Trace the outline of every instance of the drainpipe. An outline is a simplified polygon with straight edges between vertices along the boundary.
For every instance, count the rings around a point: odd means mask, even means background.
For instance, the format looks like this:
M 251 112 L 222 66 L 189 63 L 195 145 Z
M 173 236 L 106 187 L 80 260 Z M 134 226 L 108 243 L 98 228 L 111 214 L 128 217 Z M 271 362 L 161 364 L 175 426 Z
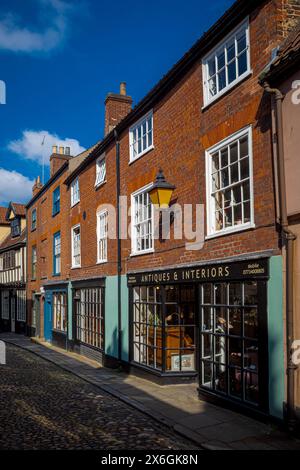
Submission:
M 284 154 L 283 131 L 283 121 L 282 104 L 283 96 L 279 89 L 271 88 L 268 82 L 264 81 L 262 85 L 265 91 L 273 95 L 275 99 L 276 107 L 276 125 L 277 145 L 279 196 L 281 231 L 282 237 L 285 241 L 286 249 L 286 332 L 287 354 L 287 394 L 286 415 L 288 428 L 291 432 L 295 431 L 297 422 L 295 410 L 295 397 L 294 393 L 295 379 L 295 373 L 297 366 L 292 361 L 292 348 L 294 337 L 294 323 L 293 319 L 294 315 L 293 300 L 293 243 L 297 238 L 295 234 L 289 229 L 288 222 L 286 198 L 286 186 L 285 173 Z
M 120 226 L 120 145 L 117 131 L 114 128 L 114 134 L 116 145 L 116 175 L 117 185 L 116 183 L 117 191 L 117 247 L 117 292 L 118 314 L 118 358 L 119 366 L 121 366 L 122 358 L 122 326 L 121 293 L 121 275 L 122 271 L 121 254 L 121 249 Z

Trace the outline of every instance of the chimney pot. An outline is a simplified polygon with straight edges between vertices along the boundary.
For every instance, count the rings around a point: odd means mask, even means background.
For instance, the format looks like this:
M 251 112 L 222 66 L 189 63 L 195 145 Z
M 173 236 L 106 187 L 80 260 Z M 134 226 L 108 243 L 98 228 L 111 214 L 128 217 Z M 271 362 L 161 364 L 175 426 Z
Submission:
M 53 154 L 57 153 L 57 145 L 53 145 L 52 148 L 52 152 Z
M 63 155 L 64 153 L 64 148 L 65 147 L 61 146 L 59 148 L 59 154 Z
M 121 82 L 120 85 L 120 95 L 125 96 L 126 96 L 126 82 Z

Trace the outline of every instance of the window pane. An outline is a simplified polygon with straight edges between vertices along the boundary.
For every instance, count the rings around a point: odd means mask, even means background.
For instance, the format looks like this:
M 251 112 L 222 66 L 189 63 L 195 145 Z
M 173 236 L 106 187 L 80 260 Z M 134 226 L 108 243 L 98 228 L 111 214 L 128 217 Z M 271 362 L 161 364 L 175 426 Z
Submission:
M 227 333 L 227 308 L 225 307 L 217 307 L 213 310 L 215 310 L 216 323 L 215 332 L 218 333 Z
M 249 371 L 245 372 L 245 398 L 246 400 L 254 403 L 258 403 L 259 401 L 259 390 L 258 375 Z
M 257 284 L 254 280 L 253 282 L 248 282 L 244 284 L 244 304 L 247 305 L 257 305 L 258 301 L 257 296 Z
M 236 397 L 242 398 L 242 373 L 240 369 L 236 368 L 230 368 L 229 373 L 229 386 L 230 394 Z
M 229 44 L 228 42 L 227 49 L 227 61 L 228 63 L 232 61 L 233 58 L 234 60 L 235 54 L 235 40 L 233 39 Z
M 245 179 L 249 177 L 249 158 L 246 157 L 240 161 L 240 165 L 241 177 L 242 180 Z
M 228 85 L 236 79 L 236 63 L 234 59 L 228 66 Z
M 213 58 L 208 61 L 208 71 L 209 77 L 213 77 L 211 76 L 215 75 L 216 71 L 215 60 L 215 55 Z
M 244 345 L 244 367 L 245 367 L 252 370 L 256 372 L 258 371 L 258 346 L 257 341 L 251 341 L 245 340 Z
M 237 52 L 239 53 L 245 50 L 247 46 L 246 39 L 246 34 L 243 30 L 243 32 L 239 33 L 237 37 Z
M 225 55 L 224 51 L 220 51 L 222 52 L 218 53 L 217 58 L 218 68 L 219 72 L 225 65 Z
M 226 84 L 226 73 L 224 68 L 222 71 L 218 72 L 218 85 L 219 91 L 220 91 L 225 88 Z
M 238 58 L 238 74 L 240 75 L 244 74 L 247 70 L 247 53 L 245 50 Z
M 206 386 L 207 387 L 212 388 L 212 375 L 213 377 L 212 370 L 212 363 L 205 361 L 203 361 L 202 364 L 202 385 Z
M 244 311 L 244 335 L 247 337 L 253 338 L 257 338 L 258 336 L 258 315 L 257 308 L 245 308 Z
M 229 340 L 229 361 L 230 365 L 238 366 L 240 367 L 241 366 L 242 348 L 242 340 L 236 338 L 230 337 Z
M 241 336 L 242 334 L 242 318 L 241 309 L 237 308 L 230 308 L 229 311 L 229 334 L 232 335 Z
M 242 284 L 240 283 L 230 283 L 229 288 L 229 304 L 232 305 L 242 305 Z
M 220 392 L 226 393 L 227 389 L 227 373 L 226 366 L 221 364 L 215 364 L 215 389 Z
M 221 157 L 221 168 L 228 166 L 228 148 L 226 147 L 227 148 L 222 149 L 220 153 Z

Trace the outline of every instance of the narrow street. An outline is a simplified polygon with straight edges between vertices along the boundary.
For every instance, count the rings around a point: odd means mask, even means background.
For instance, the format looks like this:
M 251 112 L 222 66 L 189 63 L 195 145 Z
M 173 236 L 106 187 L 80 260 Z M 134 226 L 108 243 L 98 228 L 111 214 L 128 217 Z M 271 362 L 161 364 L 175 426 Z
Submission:
M 28 352 L 7 344 L 7 365 L 0 365 L 0 449 L 106 449 L 110 450 L 131 449 L 175 449 L 197 449 L 195 446 L 136 410 L 71 374 Z

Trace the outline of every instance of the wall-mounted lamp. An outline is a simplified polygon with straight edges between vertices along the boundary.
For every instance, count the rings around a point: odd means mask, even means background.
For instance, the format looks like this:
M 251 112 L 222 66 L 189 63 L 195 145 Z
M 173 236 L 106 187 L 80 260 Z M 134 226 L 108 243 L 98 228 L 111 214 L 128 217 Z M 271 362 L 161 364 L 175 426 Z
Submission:
M 171 200 L 172 194 L 175 188 L 175 186 L 167 182 L 165 178 L 162 170 L 160 169 L 157 175 L 154 183 L 149 192 L 149 195 L 152 203 L 156 208 L 161 209 L 167 209 L 169 206 Z

